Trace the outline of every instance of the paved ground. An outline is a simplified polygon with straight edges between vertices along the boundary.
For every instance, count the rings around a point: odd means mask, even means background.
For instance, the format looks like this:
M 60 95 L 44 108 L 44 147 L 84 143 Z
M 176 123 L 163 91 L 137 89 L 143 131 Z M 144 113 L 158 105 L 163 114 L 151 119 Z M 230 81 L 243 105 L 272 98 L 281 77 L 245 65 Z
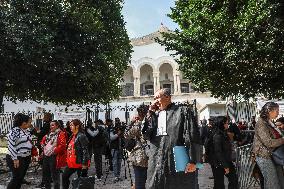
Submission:
M 131 181 L 127 164 L 127 162 L 122 162 L 121 177 L 121 181 L 116 183 L 113 182 L 114 178 L 112 174 L 112 172 L 106 172 L 108 171 L 105 167 L 107 167 L 107 161 L 103 159 L 104 163 L 104 175 L 102 181 L 100 181 L 96 180 L 95 188 L 104 189 L 130 189 L 131 187 Z M 213 187 L 213 179 L 209 179 L 212 175 L 210 166 L 208 164 L 204 164 L 204 168 L 199 171 L 199 188 L 202 189 L 212 189 Z M 33 189 L 37 188 L 36 186 L 40 183 L 41 179 L 41 170 L 34 171 L 36 170 L 33 166 L 32 168 L 30 168 L 26 176 L 26 180 L 30 181 L 32 185 L 24 185 L 23 184 L 22 189 Z M 0 189 L 4 189 L 9 180 L 9 174 L 7 173 L 1 173 L 0 171 Z M 91 166 L 91 168 L 89 172 L 89 175 L 94 175 L 94 171 L 95 171 L 93 166 Z M 134 181 L 133 171 L 131 165 L 130 167 L 130 171 L 132 180 Z M 2 163 L 1 169 L 5 169 L 5 163 Z M 250 189 L 257 189 L 260 187 L 250 187 Z M 107 179 L 105 179 L 106 177 L 107 175 Z M 106 181 L 105 183 L 104 185 L 104 181 Z M 1 166 L 1 161 L 0 164 Z

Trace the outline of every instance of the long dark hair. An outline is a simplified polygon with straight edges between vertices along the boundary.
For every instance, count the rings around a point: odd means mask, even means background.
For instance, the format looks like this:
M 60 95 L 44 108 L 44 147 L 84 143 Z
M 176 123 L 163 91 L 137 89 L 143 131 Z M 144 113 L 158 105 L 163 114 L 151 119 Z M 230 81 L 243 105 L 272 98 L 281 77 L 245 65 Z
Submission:
M 14 116 L 13 121 L 13 127 L 19 127 L 25 122 L 27 122 L 32 118 L 30 117 L 29 116 L 22 113 L 18 113 Z
M 260 112 L 260 117 L 265 120 L 268 121 L 269 117 L 269 112 L 270 112 L 276 109 L 277 108 L 279 108 L 279 105 L 277 103 L 273 102 L 267 102 L 262 108 Z
M 214 117 L 213 120 L 213 128 L 216 129 L 223 131 L 225 130 L 224 124 L 225 126 L 225 124 L 228 120 L 229 119 L 225 116 L 216 116 L 218 117 Z
M 84 127 L 82 122 L 78 119 L 75 119 L 70 122 L 71 123 L 72 122 L 75 126 L 79 126 L 78 132 L 79 131 L 80 132 L 84 132 Z

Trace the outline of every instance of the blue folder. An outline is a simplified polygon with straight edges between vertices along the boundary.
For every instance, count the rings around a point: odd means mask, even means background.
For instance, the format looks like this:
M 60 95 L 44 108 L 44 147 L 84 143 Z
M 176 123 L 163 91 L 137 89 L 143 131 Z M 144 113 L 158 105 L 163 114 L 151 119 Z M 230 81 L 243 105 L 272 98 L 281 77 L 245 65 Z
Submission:
M 175 168 L 176 172 L 184 172 L 187 164 L 188 164 L 190 160 L 189 155 L 189 149 L 184 146 L 175 146 L 173 149 L 175 165 Z

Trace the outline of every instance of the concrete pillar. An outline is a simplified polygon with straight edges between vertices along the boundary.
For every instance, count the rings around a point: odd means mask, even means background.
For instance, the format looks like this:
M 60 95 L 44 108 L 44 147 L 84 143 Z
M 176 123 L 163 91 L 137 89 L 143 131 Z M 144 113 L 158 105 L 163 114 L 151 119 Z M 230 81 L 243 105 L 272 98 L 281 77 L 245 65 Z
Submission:
M 160 72 L 158 70 L 157 72 L 153 72 L 154 86 L 154 93 L 158 90 L 160 89 L 160 77 L 159 76 Z
M 180 77 L 179 72 L 174 72 L 174 94 L 177 95 L 181 94 Z
M 140 96 L 140 72 L 139 71 L 137 72 L 133 72 L 134 82 L 134 96 L 136 97 Z

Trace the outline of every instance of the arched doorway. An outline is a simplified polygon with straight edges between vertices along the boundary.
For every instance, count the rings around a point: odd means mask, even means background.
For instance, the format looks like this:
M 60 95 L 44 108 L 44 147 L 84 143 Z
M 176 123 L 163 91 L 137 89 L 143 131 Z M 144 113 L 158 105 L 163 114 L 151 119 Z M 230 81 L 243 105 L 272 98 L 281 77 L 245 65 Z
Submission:
M 134 82 L 133 73 L 133 69 L 130 65 L 127 70 L 125 72 L 123 77 L 123 81 L 121 82 L 122 92 L 121 96 L 134 96 Z
M 159 68 L 159 72 L 160 88 L 162 89 L 166 88 L 170 90 L 172 94 L 174 91 L 174 83 L 173 70 L 172 66 L 168 63 L 163 63 Z
M 150 65 L 146 64 L 140 68 L 140 95 L 142 96 L 149 95 L 153 95 L 154 93 L 154 84 L 153 73 L 153 69 Z

